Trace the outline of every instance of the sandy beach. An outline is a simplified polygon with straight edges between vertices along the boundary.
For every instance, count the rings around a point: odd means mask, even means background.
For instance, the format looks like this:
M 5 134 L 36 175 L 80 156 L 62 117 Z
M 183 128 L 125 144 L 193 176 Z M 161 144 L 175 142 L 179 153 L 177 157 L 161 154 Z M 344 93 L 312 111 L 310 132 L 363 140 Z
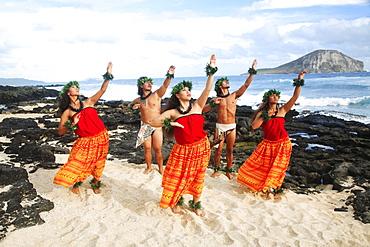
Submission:
M 224 175 L 211 179 L 212 169 L 207 170 L 204 190 L 201 200 L 207 216 L 199 217 L 189 209 L 186 203 L 181 214 L 176 215 L 169 209 L 162 209 L 158 206 L 162 191 L 161 184 L 161 176 L 156 169 L 146 176 L 142 173 L 147 165 L 141 164 L 130 164 L 124 160 L 108 159 L 102 178 L 102 194 L 95 195 L 89 185 L 90 177 L 84 182 L 79 195 L 72 194 L 69 189 L 53 184 L 53 178 L 57 170 L 48 170 L 40 169 L 28 175 L 39 195 L 54 202 L 55 208 L 48 212 L 41 213 L 44 224 L 12 231 L 0 242 L 0 246 L 80 246 L 230 246 L 370 246 L 370 225 L 354 220 L 352 207 L 346 212 L 335 212 L 334 208 L 345 206 L 344 202 L 349 195 L 348 191 L 339 192 L 331 190 L 329 186 L 319 194 L 304 195 L 287 191 L 279 202 L 267 200 L 248 192 L 234 180 L 229 181 Z M 56 155 L 56 163 L 64 163 L 69 155 Z M 0 162 L 5 163 L 9 160 L 7 155 L 1 153 Z M 191 195 L 185 195 L 185 202 L 191 199 Z

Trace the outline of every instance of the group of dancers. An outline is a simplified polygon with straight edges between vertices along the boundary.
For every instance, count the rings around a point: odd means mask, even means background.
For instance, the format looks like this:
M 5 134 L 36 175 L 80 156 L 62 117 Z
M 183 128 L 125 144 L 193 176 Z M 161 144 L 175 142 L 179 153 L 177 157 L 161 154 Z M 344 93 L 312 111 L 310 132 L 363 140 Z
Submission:
M 207 76 L 205 87 L 198 99 L 193 101 L 191 96 L 192 82 L 184 80 L 173 87 L 166 105 L 161 110 L 161 100 L 174 77 L 175 69 L 174 65 L 169 67 L 164 82 L 156 91 L 152 91 L 153 79 L 146 77 L 140 77 L 137 84 L 139 97 L 132 102 L 129 106 L 132 111 L 139 111 L 141 116 L 141 124 L 136 143 L 136 147 L 143 144 L 145 161 L 147 165 L 144 174 L 152 172 L 152 149 L 153 149 L 159 172 L 162 176 L 162 184 L 163 190 L 160 202 L 160 208 L 171 208 L 174 214 L 181 213 L 184 201 L 183 194 L 190 194 L 193 198 L 188 203 L 189 207 L 199 216 L 205 216 L 200 199 L 203 190 L 205 174 L 210 158 L 212 145 L 216 147 L 214 155 L 214 173 L 210 176 L 216 178 L 221 172 L 219 165 L 224 142 L 226 142 L 226 154 L 227 166 L 224 171 L 227 178 L 232 179 L 233 149 L 236 137 L 236 124 L 235 120 L 237 99 L 242 96 L 251 83 L 257 71 L 257 60 L 254 60 L 251 67 L 248 71 L 249 75 L 244 84 L 235 92 L 229 93 L 229 81 L 227 77 L 223 77 L 217 80 L 214 86 L 217 95 L 207 104 L 208 97 L 214 82 L 214 75 L 217 71 L 216 56 L 212 55 L 205 69 Z M 107 65 L 107 72 L 103 75 L 104 81 L 99 91 L 94 95 L 81 102 L 78 82 L 72 81 L 64 86 L 60 93 L 60 99 L 58 111 L 60 115 L 58 132 L 60 135 L 72 130 L 78 137 L 72 148 L 68 160 L 59 170 L 54 178 L 54 183 L 66 187 L 72 186 L 72 192 L 78 194 L 81 183 L 91 175 L 93 179 L 89 182 L 95 194 L 99 194 L 101 185 L 100 178 L 104 169 L 109 145 L 109 137 L 106 129 L 93 106 L 99 100 L 106 90 L 110 81 L 114 78 L 112 74 L 112 62 Z M 237 182 L 245 186 L 253 192 L 271 193 L 277 196 L 282 192 L 281 188 L 290 159 L 292 147 L 288 134 L 284 127 L 284 117 L 299 97 L 301 88 L 304 84 L 303 78 L 306 71 L 302 71 L 294 81 L 295 90 L 289 101 L 278 108 L 280 92 L 275 89 L 268 90 L 263 96 L 262 103 L 253 115 L 251 120 L 253 130 L 262 127 L 264 135 L 263 140 L 238 171 Z M 216 107 L 218 117 L 214 139 L 211 144 L 204 129 L 204 118 L 201 114 L 208 111 Z M 170 138 L 174 136 L 175 142 L 164 169 L 161 149 L 164 135 Z

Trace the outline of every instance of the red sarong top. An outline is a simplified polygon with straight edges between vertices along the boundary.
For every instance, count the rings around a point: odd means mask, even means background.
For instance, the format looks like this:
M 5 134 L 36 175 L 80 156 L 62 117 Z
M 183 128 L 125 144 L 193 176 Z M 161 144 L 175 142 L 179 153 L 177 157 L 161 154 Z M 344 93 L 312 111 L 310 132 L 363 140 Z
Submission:
M 262 125 L 262 129 L 264 133 L 264 138 L 271 141 L 276 141 L 284 138 L 288 136 L 288 132 L 284 129 L 285 119 L 282 117 L 274 117 L 269 120 L 263 123 Z
M 184 126 L 184 128 L 174 127 L 174 135 L 177 143 L 181 144 L 181 145 L 193 143 L 200 140 L 205 136 L 207 135 L 207 132 L 203 130 L 204 119 L 202 115 L 200 114 L 191 114 L 189 115 L 183 116 L 176 119 L 175 121 L 179 123 Z
M 77 127 L 79 127 L 75 130 L 75 134 L 82 137 L 91 136 L 98 134 L 102 131 L 105 130 L 105 126 L 101 119 L 100 119 L 96 110 L 92 107 L 88 107 L 77 113 L 72 117 L 78 116 L 76 115 L 80 114 L 80 118 L 78 124 L 77 122 Z

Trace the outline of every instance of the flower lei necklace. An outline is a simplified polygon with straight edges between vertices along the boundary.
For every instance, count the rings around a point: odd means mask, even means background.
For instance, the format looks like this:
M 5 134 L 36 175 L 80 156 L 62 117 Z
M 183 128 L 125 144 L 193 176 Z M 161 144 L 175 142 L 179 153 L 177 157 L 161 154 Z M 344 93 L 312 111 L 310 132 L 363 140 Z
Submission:
M 147 95 L 143 97 L 142 95 L 140 98 L 142 100 L 144 100 L 148 98 L 152 93 L 152 91 L 149 91 L 151 92 Z
M 80 108 L 78 109 L 74 108 L 70 105 L 69 104 L 69 109 L 70 109 L 75 112 L 79 112 L 83 110 L 83 102 L 79 99 L 78 99 L 80 102 Z
M 183 111 L 179 108 L 181 107 L 179 105 L 176 109 L 180 112 L 178 113 L 185 114 L 186 114 L 190 112 L 192 108 L 192 104 L 190 103 L 189 102 L 189 106 L 187 110 Z
M 221 95 L 217 94 L 217 97 L 225 98 L 229 96 L 231 94 L 229 93 L 225 95 Z
M 146 106 L 146 101 L 145 101 L 152 93 L 152 91 L 149 91 L 151 92 L 147 95 L 143 97 L 144 96 L 140 96 L 140 102 L 144 105 Z

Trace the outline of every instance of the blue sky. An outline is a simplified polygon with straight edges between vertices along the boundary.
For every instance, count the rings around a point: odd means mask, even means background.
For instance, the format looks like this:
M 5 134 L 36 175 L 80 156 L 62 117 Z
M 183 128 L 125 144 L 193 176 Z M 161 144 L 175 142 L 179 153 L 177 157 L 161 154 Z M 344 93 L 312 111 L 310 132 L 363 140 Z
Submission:
M 137 78 L 144 75 L 151 77 L 163 77 L 171 64 L 176 65 L 176 76 L 203 76 L 205 66 L 211 54 L 215 53 L 218 59 L 219 75 L 238 75 L 247 71 L 253 60 L 257 59 L 259 68 L 275 67 L 298 58 L 317 49 L 337 50 L 353 58 L 364 62 L 366 70 L 370 70 L 370 3 L 366 0 L 284 0 L 240 1 L 231 0 L 197 1 L 177 0 L 171 1 L 157 0 L 60 0 L 48 1 L 26 0 L 6 0 L 0 2 L 0 78 L 21 78 L 51 82 L 59 82 L 97 78 L 105 72 L 106 64 L 111 60 L 114 65 L 114 76 L 119 79 Z

